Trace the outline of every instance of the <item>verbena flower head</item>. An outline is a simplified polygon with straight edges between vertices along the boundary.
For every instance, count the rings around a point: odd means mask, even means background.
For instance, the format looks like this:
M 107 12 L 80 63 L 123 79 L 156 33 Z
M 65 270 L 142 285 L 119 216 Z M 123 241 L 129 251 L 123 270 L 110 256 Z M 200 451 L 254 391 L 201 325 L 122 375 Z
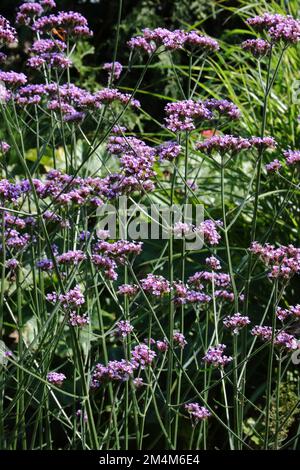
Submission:
M 69 317 L 69 325 L 75 327 L 82 327 L 90 323 L 90 320 L 87 313 L 86 313 L 82 315 L 79 314 L 75 311 L 71 311 Z
M 31 22 L 33 18 L 41 16 L 44 10 L 41 4 L 37 2 L 25 2 L 19 6 L 16 18 L 16 22 L 19 24 L 29 25 Z
M 235 120 L 239 119 L 241 114 L 240 111 L 236 105 L 230 101 L 225 99 L 217 100 L 219 99 L 208 99 L 203 103 L 206 108 L 211 112 L 214 119 L 219 119 L 224 117 L 228 120 Z
M 214 256 L 209 256 L 211 257 L 206 258 L 205 263 L 206 261 L 206 265 L 208 265 L 212 270 L 216 271 L 221 269 L 221 264 L 219 260 Z
M 251 52 L 255 57 L 259 57 L 264 56 L 269 52 L 271 48 L 271 44 L 267 41 L 262 39 L 248 39 L 241 44 L 241 47 L 245 50 Z
M 300 249 L 293 246 L 294 245 L 283 246 L 283 245 L 276 248 L 272 245 L 268 244 L 262 245 L 257 242 L 253 242 L 250 249 L 251 252 L 259 256 L 263 262 L 270 270 L 269 277 L 274 278 L 290 279 L 293 275 L 300 272 Z
M 196 148 L 204 153 L 210 154 L 216 151 L 221 154 L 231 153 L 235 154 L 243 150 L 251 148 L 251 143 L 249 139 L 244 138 L 240 137 L 236 137 L 232 135 L 226 135 L 222 136 L 216 135 L 203 141 L 196 144 Z
M 191 31 L 186 34 L 184 43 L 185 47 L 188 46 L 193 46 L 203 50 L 204 51 L 209 52 L 213 52 L 217 51 L 221 48 L 220 47 L 217 41 L 207 36 L 201 35 L 199 34 L 195 31 Z
M 53 0 L 40 0 L 39 2 L 44 8 L 45 9 L 52 9 L 56 8 L 56 2 Z
M 49 372 L 47 375 L 47 381 L 57 386 L 61 386 L 66 378 L 66 376 L 62 373 L 53 372 Z
M 133 284 L 123 284 L 118 287 L 118 291 L 117 292 L 118 294 L 123 295 L 134 296 L 138 291 L 138 286 Z
M 298 342 L 294 336 L 287 333 L 283 331 L 279 331 L 275 330 L 274 335 L 274 345 L 281 349 L 282 349 L 288 352 L 295 350 L 299 348 Z M 256 326 L 251 330 L 251 334 L 258 337 L 264 341 L 272 341 L 272 327 L 268 326 Z
M 275 173 L 279 171 L 282 167 L 282 165 L 278 159 L 274 159 L 273 161 L 265 165 L 266 171 L 269 173 Z
M 103 70 L 107 71 L 108 73 L 108 81 L 111 81 L 111 79 L 115 79 L 117 80 L 120 78 L 123 68 L 122 64 L 116 61 L 116 62 L 109 63 L 105 63 L 103 66 Z
M 166 340 L 165 339 L 163 340 L 158 340 L 157 339 L 156 344 L 158 351 L 162 352 L 166 352 L 168 349 L 168 344 Z
M 119 361 L 109 361 L 106 367 L 100 363 L 96 365 L 92 375 L 91 388 L 95 389 L 101 387 L 99 386 L 108 382 L 122 382 L 126 381 L 133 375 L 134 369 L 133 364 L 129 361 L 123 359 Z
M 170 292 L 170 284 L 168 280 L 167 280 L 162 276 L 156 275 L 149 273 L 146 278 L 140 280 L 140 283 L 144 291 L 150 293 L 155 296 L 162 296 Z
M 0 16 L 0 44 L 10 44 L 18 41 L 17 38 L 17 34 L 15 28 L 12 27 L 7 19 L 1 15 Z
M 134 328 L 128 320 L 122 320 L 117 323 L 117 330 L 116 330 L 118 335 L 124 337 L 122 338 L 126 338 L 134 329 Z
M 174 332 L 173 336 L 173 340 L 174 344 L 175 345 L 179 346 L 182 350 L 183 349 L 187 343 L 183 334 L 179 332 Z
M 261 16 L 258 16 L 248 19 L 247 22 L 249 25 L 258 30 L 265 30 L 269 34 L 271 41 L 275 43 L 282 40 L 285 44 L 294 44 L 300 41 L 300 21 L 295 19 L 291 16 L 285 16 L 277 14 L 272 14 L 266 13 Z
M 27 81 L 27 78 L 25 74 L 12 71 L 8 72 L 0 71 L 0 81 L 2 81 L 7 85 L 13 87 L 17 87 L 23 85 L 25 85 Z
M 0 141 L 0 153 L 4 154 L 8 152 L 10 150 L 10 146 L 7 142 L 3 141 Z
M 239 313 L 235 313 L 234 315 L 225 317 L 223 321 L 224 326 L 232 331 L 233 334 L 238 334 L 240 330 L 249 324 L 250 324 L 250 320 L 248 316 L 243 316 Z
M 285 309 L 278 307 L 276 311 L 277 318 L 282 321 L 288 320 L 290 319 L 294 319 L 296 320 L 300 318 L 300 305 L 298 304 L 295 306 L 290 306 L 289 308 Z
M 203 358 L 203 361 L 207 363 L 209 365 L 213 365 L 214 367 L 218 367 L 227 365 L 228 363 L 232 361 L 232 357 L 224 355 L 224 351 L 227 347 L 223 344 L 218 344 L 218 345 L 214 347 L 210 347 Z
M 165 28 L 157 28 L 153 30 L 146 28 L 142 32 L 141 36 L 131 38 L 128 44 L 131 49 L 140 49 L 150 54 L 156 51 L 156 49 L 162 46 L 171 51 L 181 49 L 185 47 L 189 47 L 198 48 L 208 52 L 219 50 L 219 45 L 217 41 L 206 36 L 198 34 L 196 31 L 185 32 L 184 30 L 177 30 L 171 31 Z
M 300 151 L 298 150 L 286 150 L 288 151 L 284 151 L 283 154 L 286 159 L 286 163 L 291 166 L 292 165 L 294 165 L 300 163 Z
M 191 100 L 187 100 L 169 103 L 166 105 L 165 109 L 167 117 L 165 119 L 166 123 L 166 127 L 170 130 L 174 132 L 189 131 L 196 129 L 196 121 L 201 121 L 213 118 L 212 117 L 212 113 L 204 103 L 200 101 L 196 101 L 189 99 Z
M 199 421 L 203 421 L 207 419 L 211 416 L 211 414 L 208 410 L 208 409 L 198 403 L 188 403 L 190 404 L 185 404 L 185 409 L 189 414 L 192 420 L 196 422 L 196 423 Z
M 140 389 L 142 387 L 146 385 L 141 377 L 140 377 L 133 379 L 133 384 L 136 389 Z
M 156 146 L 156 151 L 160 161 L 168 160 L 171 161 L 175 159 L 180 154 L 181 150 L 181 146 L 175 142 L 170 141 L 164 143 L 157 147 Z
M 52 14 L 48 16 L 44 16 L 36 20 L 33 24 L 33 30 L 42 34 L 49 32 L 54 28 L 59 28 L 63 29 L 68 36 L 73 37 L 91 37 L 94 33 L 89 29 L 87 20 L 84 16 L 77 12 L 69 11 L 67 12 L 60 12 L 56 15 Z
M 141 367 L 139 368 L 143 369 L 147 366 L 151 365 L 156 355 L 155 351 L 151 350 L 146 344 L 142 344 L 135 346 L 135 348 L 131 351 L 132 359 L 132 363 L 135 368 Z
M 195 227 L 194 231 L 202 236 L 205 242 L 206 243 L 210 245 L 215 245 L 219 244 L 221 237 L 217 231 L 217 227 L 221 225 L 219 221 L 215 221 L 208 219 L 204 221 L 199 225 L 200 226 Z

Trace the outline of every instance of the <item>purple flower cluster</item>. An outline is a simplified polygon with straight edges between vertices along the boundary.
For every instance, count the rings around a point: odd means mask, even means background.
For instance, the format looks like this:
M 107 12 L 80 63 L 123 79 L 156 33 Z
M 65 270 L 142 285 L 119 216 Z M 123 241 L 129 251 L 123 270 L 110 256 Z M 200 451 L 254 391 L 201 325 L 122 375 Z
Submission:
M 276 313 L 278 319 L 282 321 L 288 320 L 291 319 L 299 319 L 300 317 L 300 305 L 298 304 L 295 306 L 291 306 L 287 309 L 284 309 L 280 307 L 277 308 Z
M 174 332 L 173 337 L 173 341 L 175 346 L 179 346 L 182 350 L 184 348 L 187 343 L 183 334 L 179 332 Z
M 25 85 L 27 81 L 27 78 L 25 74 L 12 71 L 7 72 L 1 71 L 0 72 L 0 81 L 2 81 L 7 85 L 11 87 L 18 87 L 22 85 Z
M 117 335 L 121 336 L 124 338 L 126 338 L 134 329 L 134 328 L 128 320 L 124 321 L 125 320 L 122 320 L 117 323 Z
M 119 361 L 109 361 L 106 367 L 102 364 L 96 364 L 95 368 L 92 375 L 91 386 L 92 390 L 93 389 L 99 388 L 100 385 L 112 381 L 122 382 L 126 381 L 133 375 L 134 369 L 133 364 L 129 361 L 123 359 Z
M 181 305 L 189 303 L 206 303 L 210 302 L 211 298 L 210 296 L 204 293 L 197 290 L 191 289 L 189 285 L 185 285 L 182 281 L 175 281 L 172 286 L 174 293 L 174 300 L 175 304 Z M 201 289 L 204 286 L 200 286 Z
M 261 148 L 268 148 L 268 147 L 273 149 L 276 145 L 276 143 L 274 139 L 270 137 L 263 138 L 255 137 L 249 138 L 236 137 L 232 135 L 224 135 L 222 136 L 216 135 L 203 141 L 196 144 L 196 148 L 201 151 L 205 153 L 210 154 L 215 151 L 219 152 L 220 154 L 224 154 L 229 152 L 235 154 L 243 150 L 248 149 L 252 147 Z
M 66 378 L 66 376 L 62 373 L 53 372 L 49 372 L 47 375 L 47 378 L 48 382 L 57 386 L 61 386 Z
M 17 42 L 17 34 L 15 29 L 11 26 L 9 21 L 1 15 L 0 16 L 0 43 L 9 44 L 16 42 Z
M 220 270 L 221 268 L 221 264 L 219 260 L 214 256 L 209 256 L 211 257 L 206 258 L 205 263 L 206 261 L 206 265 L 207 265 L 214 271 Z
M 188 403 L 190 404 L 185 404 L 185 409 L 189 414 L 192 420 L 196 422 L 203 421 L 207 419 L 211 416 L 211 414 L 208 410 L 208 409 L 203 406 L 202 405 L 201 407 L 199 403 Z
M 7 153 L 10 149 L 10 145 L 4 141 L 0 141 L 0 152 L 3 154 Z
M 286 150 L 288 151 L 284 151 L 283 154 L 286 159 L 286 163 L 289 165 L 294 165 L 300 163 L 300 151 L 298 150 Z
M 65 294 L 60 294 L 58 295 L 54 292 L 47 294 L 46 297 L 47 300 L 52 303 L 61 302 L 62 306 L 69 311 L 69 325 L 77 327 L 81 327 L 89 323 L 89 319 L 87 314 L 82 315 L 78 313 L 78 309 L 85 303 L 85 299 L 81 291 L 79 286 L 72 289 Z
M 165 119 L 166 123 L 166 127 L 170 130 L 174 132 L 189 131 L 196 129 L 195 120 L 202 120 L 211 119 L 212 115 L 209 109 L 205 106 L 203 102 L 199 101 L 187 100 L 182 101 L 174 102 L 166 104 L 165 110 L 167 116 Z
M 300 42 L 300 21 L 295 19 L 291 16 L 285 16 L 277 14 L 272 14 L 266 13 L 261 16 L 254 17 L 247 20 L 247 23 L 254 28 L 260 31 L 265 31 L 270 35 L 271 42 L 275 43 L 282 40 L 285 44 L 294 44 Z
M 145 344 L 138 344 L 131 352 L 131 359 L 130 361 L 122 359 L 119 361 L 109 361 L 107 365 L 99 364 L 96 365 L 92 375 L 91 388 L 95 389 L 106 382 L 111 381 L 123 382 L 132 377 L 136 369 L 143 369 L 147 366 L 151 366 L 152 363 L 157 354 L 153 351 Z
M 157 356 L 156 355 L 155 351 L 151 350 L 146 344 L 142 344 L 135 346 L 135 347 L 131 352 L 132 358 L 132 362 L 135 368 L 141 367 L 139 368 L 143 369 L 148 365 L 150 366 L 155 358 Z
M 274 278 L 279 278 L 288 279 L 295 274 L 300 273 L 300 249 L 293 246 L 294 245 L 282 246 L 276 248 L 272 245 L 268 244 L 262 245 L 257 242 L 253 242 L 250 249 L 251 252 L 259 256 L 266 266 L 271 268 L 269 275 L 269 277 Z
M 116 61 L 116 62 L 109 63 L 105 63 L 103 66 L 103 70 L 107 71 L 108 73 L 108 81 L 115 80 L 113 79 L 117 80 L 119 79 L 122 72 L 123 68 L 122 64 Z
M 228 287 L 230 284 L 230 278 L 229 274 L 225 273 L 218 273 L 206 271 L 199 271 L 189 277 L 188 282 L 190 284 L 198 288 L 198 289 L 202 288 L 202 287 L 201 283 L 205 281 L 210 283 L 214 280 L 214 285 L 218 287 Z
M 168 103 L 165 108 L 167 117 L 165 119 L 167 128 L 173 132 L 190 131 L 195 130 L 201 121 L 206 120 L 219 119 L 223 116 L 230 120 L 234 120 L 240 118 L 240 112 L 236 105 L 227 100 L 221 100 L 211 99 L 204 101 L 195 101 L 190 99 L 176 102 Z
M 94 33 L 89 29 L 87 19 L 78 12 L 69 11 L 67 12 L 60 12 L 56 15 L 52 14 L 48 16 L 44 16 L 34 21 L 33 26 L 33 30 L 41 34 L 50 33 L 54 28 L 64 30 L 67 35 L 71 37 L 91 37 Z
M 199 48 L 207 52 L 219 50 L 219 45 L 217 41 L 206 36 L 200 35 L 195 31 L 186 32 L 183 30 L 177 30 L 171 31 L 165 28 L 157 28 L 153 30 L 147 28 L 142 30 L 142 36 L 132 37 L 128 44 L 131 49 L 141 49 L 150 54 L 156 51 L 157 47 L 163 46 L 168 50 L 175 50 L 190 46 Z
M 156 151 L 159 158 L 159 161 L 169 160 L 170 161 L 174 160 L 180 154 L 181 150 L 181 146 L 175 142 L 170 141 L 162 144 L 157 147 L 156 146 Z
M 218 345 L 214 347 L 210 347 L 203 358 L 203 360 L 206 364 L 211 365 L 215 367 L 221 367 L 225 366 L 232 361 L 232 357 L 224 355 L 224 351 L 227 347 L 223 344 L 218 344 Z
M 31 22 L 33 18 L 38 17 L 42 15 L 44 10 L 41 4 L 36 2 L 28 2 L 24 3 L 19 6 L 16 18 L 16 23 L 20 24 L 29 25 Z
M 121 103 L 122 104 L 127 105 L 129 104 L 134 107 L 138 108 L 140 107 L 140 103 L 137 99 L 131 98 L 133 97 L 129 94 L 125 94 L 116 89 L 110 88 L 103 88 L 103 89 L 95 93 L 94 98 L 97 104 L 98 103 L 111 103 L 117 101 Z
M 295 350 L 299 348 L 298 342 L 294 336 L 282 331 L 274 331 L 274 345 L 282 349 L 287 351 L 287 352 Z M 268 326 L 256 326 L 251 330 L 251 334 L 258 337 L 262 340 L 268 342 L 272 341 L 272 327 Z
M 129 284 L 123 284 L 118 287 L 118 289 L 117 293 L 121 295 L 134 296 L 138 291 L 138 286 Z
M 199 226 L 195 227 L 194 231 L 203 237 L 205 243 L 206 243 L 212 246 L 214 245 L 218 245 L 221 238 L 221 237 L 217 231 L 217 226 L 218 226 L 222 225 L 220 221 L 214 221 L 210 219 L 206 219 L 208 220 L 203 221 Z
M 282 167 L 282 165 L 279 161 L 278 159 L 274 159 L 273 161 L 265 165 L 266 171 L 270 173 L 274 173 L 279 171 Z
M 243 316 L 239 313 L 237 313 L 232 316 L 227 316 L 223 321 L 224 326 L 232 331 L 233 334 L 238 334 L 240 330 L 249 324 L 250 324 L 250 321 L 248 316 Z
M 142 287 L 144 291 L 159 297 L 164 295 L 170 292 L 170 283 L 162 276 L 160 276 L 149 273 L 146 278 L 140 280 L 141 287 Z
M 248 39 L 241 44 L 241 47 L 245 50 L 251 52 L 255 57 L 259 57 L 264 56 L 269 52 L 271 48 L 271 44 L 267 41 L 262 39 Z

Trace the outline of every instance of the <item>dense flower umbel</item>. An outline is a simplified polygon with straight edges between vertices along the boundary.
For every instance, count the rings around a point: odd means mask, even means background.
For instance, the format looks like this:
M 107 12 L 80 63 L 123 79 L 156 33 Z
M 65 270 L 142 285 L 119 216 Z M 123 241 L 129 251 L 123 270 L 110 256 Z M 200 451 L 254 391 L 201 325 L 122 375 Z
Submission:
M 128 336 L 134 329 L 134 328 L 128 320 L 124 321 L 125 320 L 122 320 L 117 323 L 117 328 L 116 330 L 118 335 L 123 337 L 124 338 Z
M 108 72 L 108 81 L 112 81 L 110 80 L 114 79 L 118 80 L 119 79 L 122 72 L 123 68 L 122 64 L 116 61 L 116 62 L 109 63 L 105 63 L 103 66 L 103 69 Z M 113 77 L 112 75 L 113 72 Z
M 294 165 L 300 163 L 300 151 L 298 150 L 286 150 L 288 151 L 284 151 L 283 154 L 286 159 L 287 164 L 290 165 Z
M 190 404 L 185 404 L 185 409 L 189 414 L 192 420 L 196 422 L 201 421 L 203 421 L 207 419 L 211 416 L 211 414 L 208 410 L 208 409 L 203 406 L 202 405 L 201 407 L 199 403 L 188 403 Z
M 241 47 L 245 50 L 250 52 L 256 57 L 264 56 L 265 55 L 269 52 L 271 48 L 271 44 L 269 42 L 262 39 L 248 39 L 241 44 Z
M 8 86 L 13 87 L 17 87 L 23 85 L 25 85 L 27 81 L 27 78 L 25 74 L 12 71 L 7 72 L 1 71 L 0 72 L 0 81 L 2 81 Z
M 285 16 L 277 14 L 272 14 L 266 13 L 261 16 L 254 17 L 247 20 L 247 23 L 256 29 L 261 30 L 266 30 L 270 37 L 272 42 L 277 42 L 282 40 L 285 44 L 294 44 L 300 41 L 300 21 L 295 19 L 290 16 Z
M 9 44 L 16 42 L 17 42 L 17 34 L 15 29 L 11 26 L 9 21 L 1 15 L 0 16 L 0 43 Z
M 162 276 L 156 275 L 149 273 L 145 279 L 140 279 L 140 283 L 144 291 L 156 296 L 161 296 L 170 292 L 170 285 L 168 280 L 167 280 Z
M 207 363 L 208 365 L 212 365 L 216 367 L 228 365 L 227 364 L 232 361 L 232 357 L 224 355 L 224 351 L 227 347 L 223 344 L 218 344 L 218 345 L 214 347 L 210 347 L 203 358 L 203 361 Z
M 288 320 L 291 319 L 299 319 L 300 317 L 300 305 L 298 304 L 295 306 L 291 306 L 287 309 L 284 309 L 280 307 L 277 308 L 276 313 L 278 319 L 282 321 Z
M 250 324 L 250 321 L 248 316 L 243 316 L 239 313 L 237 313 L 232 316 L 227 316 L 223 321 L 224 326 L 232 331 L 233 334 L 238 334 L 240 329 L 241 329 Z
M 187 100 L 169 103 L 166 105 L 165 109 L 167 117 L 165 119 L 166 123 L 166 127 L 170 130 L 174 132 L 187 131 L 193 131 L 196 127 L 195 120 L 200 121 L 210 119 L 212 118 L 212 114 L 210 110 L 206 107 L 204 103 L 200 101 L 195 101 L 191 100 Z
M 295 337 L 283 331 L 274 331 L 274 345 L 284 350 L 288 351 L 292 351 L 298 349 L 299 345 Z M 264 341 L 272 341 L 272 327 L 268 326 L 255 326 L 251 331 L 251 335 L 257 336 Z
M 234 154 L 252 147 L 261 148 L 273 148 L 277 145 L 274 139 L 270 137 L 261 138 L 257 137 L 248 138 L 236 137 L 232 135 L 216 135 L 196 144 L 196 148 L 202 152 L 210 154 L 215 151 L 219 152 L 220 154 L 224 154 L 229 152 Z
M 279 171 L 282 167 L 282 165 L 278 159 L 274 159 L 273 161 L 265 165 L 266 171 L 270 173 L 274 173 Z
M 155 351 L 151 350 L 146 344 L 142 344 L 135 346 L 135 347 L 131 352 L 132 358 L 132 362 L 135 368 L 139 368 L 143 369 L 147 366 L 151 365 L 156 355 Z
M 28 2 L 21 4 L 18 9 L 18 12 L 16 18 L 16 22 L 20 24 L 30 25 L 31 21 L 33 18 L 41 16 L 44 10 L 40 3 L 34 2 Z
M 187 343 L 183 334 L 179 332 L 174 332 L 173 336 L 173 340 L 174 344 L 175 345 L 179 346 L 182 350 L 183 349 Z
M 7 153 L 10 149 L 10 145 L 4 141 L 0 141 L 0 152 L 3 154 Z
M 65 294 L 60 294 L 58 295 L 54 292 L 46 295 L 46 299 L 50 302 L 55 303 L 58 301 L 61 302 L 62 306 L 64 307 L 73 309 L 74 308 L 78 308 L 85 303 L 85 299 L 82 293 L 81 294 L 80 286 L 76 286 L 76 287 L 72 289 Z
M 93 389 L 97 388 L 101 385 L 109 381 L 123 382 L 129 379 L 133 374 L 134 370 L 134 365 L 129 361 L 123 359 L 119 361 L 109 361 L 106 367 L 100 363 L 96 365 L 92 375 L 91 386 Z
M 218 51 L 219 46 L 217 41 L 206 36 L 200 35 L 195 31 L 186 32 L 182 30 L 177 30 L 171 31 L 165 28 L 157 28 L 153 30 L 147 28 L 142 31 L 143 35 L 131 38 L 128 44 L 131 49 L 141 49 L 150 54 L 154 52 L 161 45 L 170 50 L 174 50 L 181 49 L 185 47 L 196 47 L 205 51 Z
M 93 35 L 92 31 L 89 29 L 88 24 L 86 18 L 77 12 L 69 11 L 67 12 L 60 12 L 56 15 L 52 14 L 48 16 L 44 16 L 36 20 L 33 24 L 33 29 L 41 34 L 49 32 L 54 28 L 61 28 L 65 31 L 67 35 L 74 37 L 89 37 Z
M 221 269 L 221 264 L 219 260 L 214 256 L 213 256 L 206 258 L 205 263 L 206 261 L 206 265 L 210 266 L 212 270 L 216 271 Z
M 275 278 L 279 278 L 288 279 L 295 274 L 300 273 L 300 249 L 293 246 L 294 245 L 282 246 L 276 248 L 272 245 L 268 244 L 262 245 L 257 242 L 253 242 L 250 249 L 252 253 L 260 256 L 261 260 L 265 263 L 267 267 L 271 269 L 268 277 Z
M 204 221 L 199 225 L 200 226 L 195 227 L 194 231 L 203 237 L 205 243 L 209 244 L 210 245 L 218 245 L 221 238 L 217 231 L 217 226 L 221 226 L 219 225 L 223 224 L 219 221 L 215 221 L 208 219 Z
M 62 373 L 53 372 L 49 372 L 47 375 L 47 381 L 57 386 L 61 386 L 66 378 L 66 376 Z
M 123 284 L 118 287 L 118 289 L 117 293 L 121 295 L 123 295 L 134 296 L 138 291 L 138 286 L 136 285 L 127 284 Z

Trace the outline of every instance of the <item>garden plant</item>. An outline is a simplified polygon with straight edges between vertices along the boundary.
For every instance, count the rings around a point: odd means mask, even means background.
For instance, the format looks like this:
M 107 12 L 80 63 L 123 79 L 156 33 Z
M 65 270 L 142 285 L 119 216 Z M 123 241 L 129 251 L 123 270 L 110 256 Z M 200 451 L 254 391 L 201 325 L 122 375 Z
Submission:
M 0 16 L 0 172 L 0 448 L 8 450 L 204 450 L 299 449 L 300 426 L 299 419 L 300 310 L 299 289 L 300 258 L 299 221 L 300 115 L 300 24 L 297 1 L 217 2 L 201 11 L 202 19 L 191 24 L 178 20 L 140 28 L 125 39 L 123 20 L 125 7 L 122 0 L 115 1 L 115 28 L 110 40 L 111 60 L 92 65 L 94 33 L 82 12 L 61 10 L 58 1 L 16 2 L 15 20 Z M 217 39 L 205 29 L 205 20 L 223 22 Z M 22 61 L 14 59 L 22 41 Z

